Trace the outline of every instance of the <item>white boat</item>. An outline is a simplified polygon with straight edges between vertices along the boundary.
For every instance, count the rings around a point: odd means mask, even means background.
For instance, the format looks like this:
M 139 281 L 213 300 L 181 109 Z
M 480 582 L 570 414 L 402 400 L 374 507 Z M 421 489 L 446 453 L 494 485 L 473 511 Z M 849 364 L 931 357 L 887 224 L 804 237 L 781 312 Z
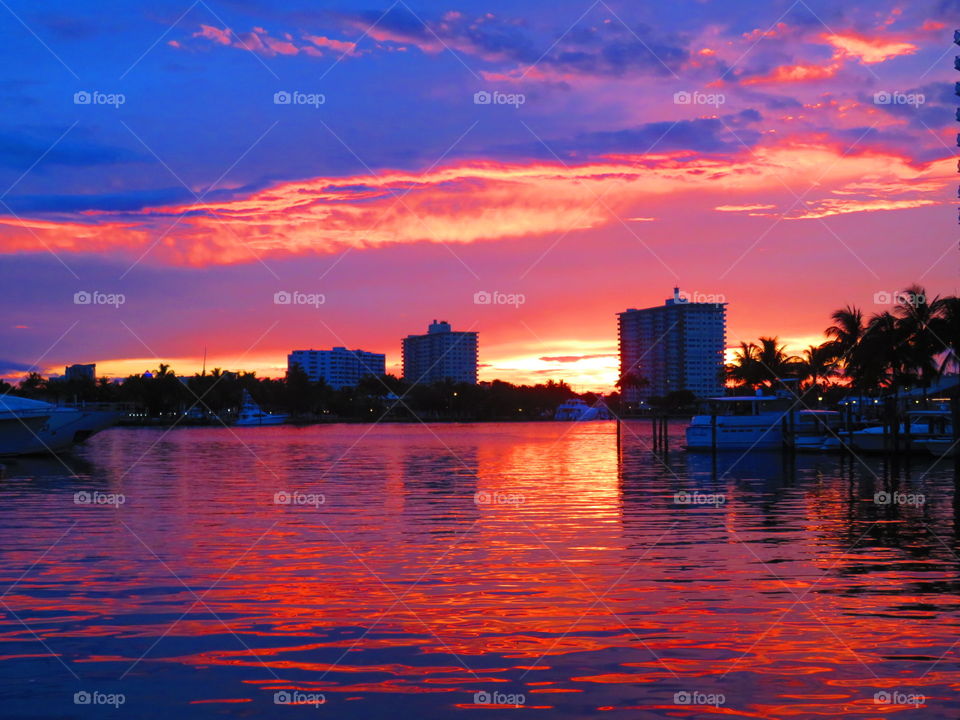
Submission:
M 20 431 L 6 422 L 0 431 L 0 455 L 22 455 L 60 452 L 117 423 L 124 413 L 94 405 L 89 407 L 58 406 L 51 403 L 10 395 L 0 396 L 0 414 L 19 418 Z M 25 426 L 23 421 L 27 418 L 44 417 L 41 423 L 31 422 Z
M 236 426 L 271 426 L 284 424 L 289 417 L 285 414 L 277 414 L 264 412 L 254 400 L 247 390 L 243 390 L 243 402 L 235 423 Z
M 827 451 L 841 448 L 846 441 L 842 441 L 842 414 L 836 411 L 807 409 L 798 411 L 794 414 L 795 422 L 793 427 L 794 437 L 793 441 L 796 451 Z
M 916 410 L 907 413 L 907 421 L 898 425 L 900 449 L 905 447 L 908 436 L 913 449 L 925 449 L 938 455 L 927 443 L 933 442 L 935 447 L 939 447 L 940 441 L 949 441 L 940 451 L 946 451 L 952 443 L 953 432 L 950 412 L 941 410 Z M 882 425 L 878 425 L 853 432 L 851 438 L 854 449 L 864 452 L 883 452 L 892 448 L 893 440 Z
M 579 398 L 573 398 L 561 404 L 556 410 L 554 416 L 554 420 L 573 421 L 600 420 L 608 420 L 612 418 L 612 414 L 602 401 L 598 400 L 596 404 L 592 406 L 588 405 L 585 401 Z
M 22 454 L 24 449 L 29 447 L 36 442 L 37 435 L 48 420 L 51 412 L 32 409 L 21 410 L 9 409 L 0 404 L 0 455 L 6 456 Z
M 686 447 L 691 450 L 716 449 L 744 450 L 781 448 L 784 443 L 784 425 L 800 413 L 790 412 L 793 404 L 789 398 L 757 395 L 711 398 L 706 401 L 709 407 L 708 412 L 694 416 L 686 430 Z

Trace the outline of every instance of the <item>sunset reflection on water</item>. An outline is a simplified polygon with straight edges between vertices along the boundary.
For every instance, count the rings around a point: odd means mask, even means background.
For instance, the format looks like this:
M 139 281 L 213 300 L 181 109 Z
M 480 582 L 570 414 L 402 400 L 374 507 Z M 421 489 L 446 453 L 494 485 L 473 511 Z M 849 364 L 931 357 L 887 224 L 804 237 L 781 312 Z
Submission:
M 328 426 L 256 429 L 114 430 L 97 437 L 65 463 L 46 458 L 9 461 L 2 487 L 2 687 L 4 705 L 14 717 L 83 717 L 114 710 L 73 704 L 76 691 L 124 693 L 123 712 L 140 717 L 278 716 L 315 712 L 313 707 L 275 705 L 275 693 L 323 694 L 319 711 L 340 717 L 501 715 L 506 707 L 476 701 L 523 698 L 518 709 L 565 717 L 839 717 L 948 717 L 960 711 L 958 655 L 958 510 L 953 465 L 914 460 L 910 466 L 890 467 L 880 459 L 768 454 L 694 455 L 679 450 L 682 423 L 672 428 L 672 452 L 653 455 L 647 423 L 626 423 L 618 440 L 615 423 L 453 425 Z M 874 493 L 895 491 L 924 497 L 923 504 L 877 504 Z M 75 503 L 74 495 L 84 491 L 124 497 L 118 506 Z

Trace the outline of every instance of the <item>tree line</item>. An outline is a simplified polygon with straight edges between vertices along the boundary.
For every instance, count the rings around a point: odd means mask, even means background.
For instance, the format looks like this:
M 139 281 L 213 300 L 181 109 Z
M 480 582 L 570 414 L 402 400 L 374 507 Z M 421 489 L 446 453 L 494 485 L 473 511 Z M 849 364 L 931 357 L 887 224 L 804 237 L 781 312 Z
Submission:
M 897 395 L 902 390 L 914 388 L 928 389 L 945 374 L 960 371 L 960 301 L 956 296 L 932 297 L 920 285 L 913 285 L 896 295 L 892 308 L 867 316 L 861 308 L 850 304 L 831 313 L 831 324 L 823 331 L 827 339 L 824 343 L 807 347 L 798 355 L 790 354 L 776 336 L 760 337 L 757 342 L 741 342 L 735 353 L 734 361 L 726 367 L 726 376 L 731 386 L 742 389 L 774 388 L 784 380 L 794 380 L 802 392 L 820 394 Z
M 286 413 L 303 420 L 375 420 L 384 416 L 395 419 L 492 420 L 540 419 L 552 416 L 557 406 L 573 397 L 581 397 L 590 404 L 599 398 L 592 393 L 576 394 L 565 381 L 550 381 L 535 385 L 516 385 L 498 380 L 474 385 L 449 381 L 429 384 L 411 384 L 392 375 L 362 377 L 357 386 L 334 389 L 322 380 L 313 381 L 295 364 L 283 378 L 260 378 L 253 372 L 229 372 L 218 369 L 181 380 L 168 364 L 161 364 L 155 370 L 116 381 L 103 377 L 93 380 L 57 378 L 46 378 L 33 371 L 14 387 L 0 381 L 0 393 L 13 392 L 19 395 L 57 403 L 90 402 L 122 403 L 150 418 L 173 420 L 187 412 L 195 416 L 226 417 L 238 411 L 244 389 L 264 410 Z

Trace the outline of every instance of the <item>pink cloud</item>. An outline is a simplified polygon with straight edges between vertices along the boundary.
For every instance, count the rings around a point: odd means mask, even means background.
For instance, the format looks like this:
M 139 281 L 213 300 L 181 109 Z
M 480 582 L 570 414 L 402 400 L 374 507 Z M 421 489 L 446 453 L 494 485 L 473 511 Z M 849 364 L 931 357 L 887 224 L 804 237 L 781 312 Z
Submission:
M 0 252 L 20 252 L 50 249 L 77 252 L 142 254 L 146 249 L 161 262 L 197 266 L 248 262 L 261 255 L 327 254 L 351 247 L 373 248 L 394 244 L 425 243 L 463 244 L 564 233 L 619 224 L 617 217 L 638 218 L 637 210 L 668 204 L 688 214 L 698 207 L 748 211 L 771 205 L 770 193 L 781 187 L 816 187 L 816 192 L 789 217 L 798 218 L 905 209 L 943 202 L 943 187 L 951 178 L 948 160 L 916 168 L 909 159 L 886 151 L 847 152 L 847 148 L 795 137 L 758 148 L 734 160 L 693 157 L 688 153 L 621 156 L 569 166 L 553 163 L 512 164 L 492 161 L 461 163 L 435 169 L 423 176 L 403 171 L 386 171 L 377 176 L 325 177 L 287 182 L 224 202 L 150 207 L 121 222 L 109 213 L 88 211 L 85 222 L 61 222 L 0 217 Z M 793 205 L 791 197 L 783 196 L 785 206 Z
M 201 30 L 197 32 L 193 33 L 192 37 L 200 37 L 208 39 L 218 44 L 230 46 L 232 42 L 231 37 L 231 32 L 228 28 L 220 29 L 207 25 L 201 25 Z
M 338 53 L 343 53 L 350 54 L 354 52 L 356 48 L 356 43 L 332 39 L 324 36 L 312 35 L 304 35 L 304 38 L 319 48 L 326 48 L 334 51 Z
M 871 37 L 851 32 L 846 33 L 826 34 L 821 38 L 834 47 L 837 52 L 835 57 L 853 57 L 866 64 L 881 63 L 891 58 L 916 53 L 917 45 L 901 40 L 896 40 L 879 37 Z

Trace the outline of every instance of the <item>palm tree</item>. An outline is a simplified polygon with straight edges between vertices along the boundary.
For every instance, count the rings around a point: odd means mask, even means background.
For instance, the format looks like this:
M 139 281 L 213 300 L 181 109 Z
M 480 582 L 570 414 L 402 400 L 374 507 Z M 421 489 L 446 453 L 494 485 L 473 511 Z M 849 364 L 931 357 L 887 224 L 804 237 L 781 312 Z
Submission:
M 931 320 L 931 332 L 937 337 L 939 350 L 944 353 L 939 369 L 940 374 L 945 374 L 949 372 L 960 372 L 960 298 L 953 296 L 948 296 L 939 300 L 940 310 L 937 317 Z
M 757 361 L 761 367 L 761 372 L 765 380 L 771 387 L 783 379 L 793 377 L 797 374 L 800 359 L 787 353 L 786 347 L 779 342 L 779 337 L 760 337 Z
M 844 308 L 834 311 L 831 316 L 833 324 L 825 330 L 825 335 L 830 339 L 829 344 L 833 351 L 834 359 L 843 367 L 845 375 L 852 381 L 856 372 L 857 364 L 860 359 L 858 351 L 866 329 L 862 311 L 855 306 L 848 305 Z
M 837 361 L 835 357 L 835 349 L 831 341 L 817 346 L 811 345 L 804 349 L 798 375 L 801 382 L 809 380 L 807 388 L 819 391 L 821 386 L 819 381 L 828 379 L 835 376 L 837 372 Z
M 893 313 L 905 348 L 903 369 L 905 380 L 912 379 L 926 390 L 940 374 L 940 368 L 937 362 L 937 355 L 945 350 L 945 343 L 937 336 L 936 329 L 944 309 L 944 303 L 939 297 L 929 298 L 924 287 L 917 285 L 913 285 L 899 293 Z
M 759 348 L 756 344 L 741 341 L 739 348 L 735 351 L 733 363 L 727 366 L 727 377 L 739 386 L 753 389 L 762 383 L 763 379 L 760 366 L 758 360 Z

